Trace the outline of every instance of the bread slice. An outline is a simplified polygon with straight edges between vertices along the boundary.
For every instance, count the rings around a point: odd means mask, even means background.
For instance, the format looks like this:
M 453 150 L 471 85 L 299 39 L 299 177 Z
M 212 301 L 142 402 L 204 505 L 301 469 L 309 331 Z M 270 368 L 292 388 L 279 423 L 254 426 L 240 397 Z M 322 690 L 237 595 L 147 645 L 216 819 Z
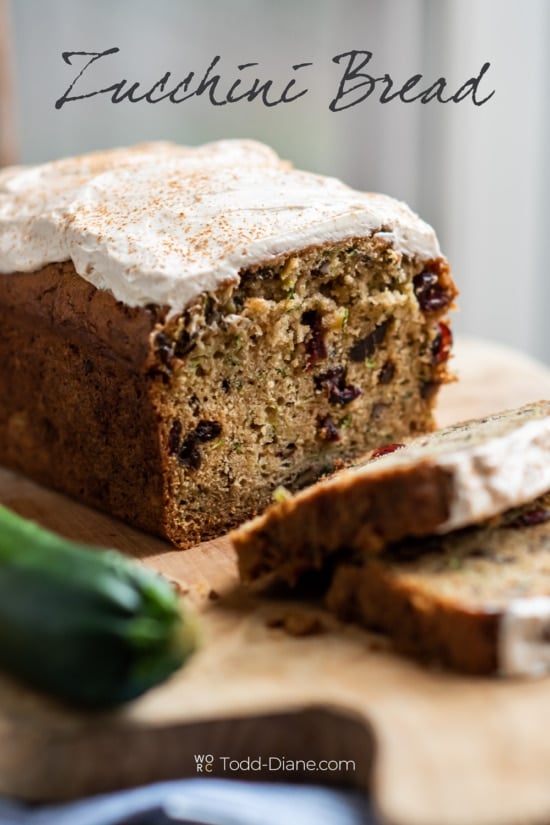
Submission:
M 271 575 L 293 582 L 306 570 L 323 567 L 327 557 L 342 550 L 356 549 L 367 555 L 381 550 L 389 543 L 410 535 L 420 536 L 447 532 L 476 523 L 529 501 L 550 489 L 550 401 L 541 401 L 517 409 L 457 425 L 410 441 L 398 450 L 396 445 L 372 452 L 359 462 L 272 506 L 263 514 L 232 533 L 231 538 L 238 554 L 242 580 L 251 581 Z
M 410 539 L 391 546 L 376 557 L 359 556 L 336 567 L 327 598 L 328 607 L 342 618 L 355 620 L 369 628 L 388 632 L 400 651 L 437 661 L 458 670 L 474 674 L 537 675 L 550 671 L 550 494 L 546 495 L 480 526 L 426 539 Z
M 0 171 L 0 462 L 185 547 L 225 532 L 266 507 L 277 484 L 296 489 L 373 446 L 433 429 L 432 407 L 439 385 L 447 380 L 451 335 L 445 319 L 457 292 L 432 230 L 401 203 L 380 195 L 357 193 L 338 181 L 295 170 L 266 146 L 238 139 L 192 148 L 161 143 L 91 154 L 29 168 Z

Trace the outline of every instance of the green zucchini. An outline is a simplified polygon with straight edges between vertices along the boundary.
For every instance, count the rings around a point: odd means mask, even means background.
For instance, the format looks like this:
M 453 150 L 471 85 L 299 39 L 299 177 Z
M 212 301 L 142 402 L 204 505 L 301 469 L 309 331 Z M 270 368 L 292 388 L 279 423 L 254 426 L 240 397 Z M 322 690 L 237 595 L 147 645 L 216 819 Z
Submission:
M 115 551 L 92 548 L 60 537 L 0 506 L 0 668 L 66 701 L 89 707 L 107 707 L 135 698 L 179 668 L 196 647 L 196 631 L 193 619 L 181 610 L 181 602 L 171 585 L 159 576 Z

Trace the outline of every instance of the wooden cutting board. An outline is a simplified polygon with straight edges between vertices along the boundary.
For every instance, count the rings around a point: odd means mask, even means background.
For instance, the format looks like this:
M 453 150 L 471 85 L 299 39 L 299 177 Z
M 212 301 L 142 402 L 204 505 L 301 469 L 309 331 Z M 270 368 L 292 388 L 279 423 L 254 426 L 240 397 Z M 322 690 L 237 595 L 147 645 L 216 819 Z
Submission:
M 162 542 L 4 470 L 0 472 L 0 500 L 17 511 L 73 538 L 118 547 L 178 582 L 202 612 L 203 647 L 189 665 L 167 683 L 119 712 L 94 714 L 73 712 L 3 678 L 0 682 L 0 792 L 31 800 L 60 800 L 162 779 L 197 775 L 308 781 L 369 788 L 381 819 L 399 825 L 500 825 L 550 821 L 550 738 L 546 727 L 550 714 L 550 678 L 531 682 L 465 678 L 424 668 L 392 653 L 383 640 L 351 627 L 340 625 L 314 603 L 296 604 L 282 596 L 259 599 L 239 589 L 233 552 L 224 538 L 181 553 Z M 519 354 L 484 342 L 459 341 L 456 365 L 462 380 L 442 393 L 438 420 L 443 424 L 550 396 L 550 371 Z M 318 626 L 316 635 L 293 636 L 280 626 L 286 624 Z M 292 760 L 313 760 L 309 766 L 294 765 Z

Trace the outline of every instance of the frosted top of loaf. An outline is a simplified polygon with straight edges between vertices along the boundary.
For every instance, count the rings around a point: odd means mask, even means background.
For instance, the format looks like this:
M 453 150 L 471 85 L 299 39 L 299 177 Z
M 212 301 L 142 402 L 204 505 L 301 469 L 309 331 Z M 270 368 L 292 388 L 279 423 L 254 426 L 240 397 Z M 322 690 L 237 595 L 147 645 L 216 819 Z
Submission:
M 217 289 L 222 283 L 237 283 L 240 269 L 267 261 L 278 254 L 295 252 L 307 246 L 376 233 L 388 239 L 395 249 L 418 259 L 430 259 L 441 255 L 434 231 L 403 204 L 383 195 L 357 192 L 335 179 L 295 170 L 268 147 L 250 140 L 225 140 L 194 148 L 160 142 L 89 154 L 29 167 L 11 167 L 0 171 L 0 273 L 34 271 L 49 263 L 72 260 L 78 273 L 99 288 L 111 290 L 117 299 L 133 306 L 155 303 L 180 309 L 200 293 Z

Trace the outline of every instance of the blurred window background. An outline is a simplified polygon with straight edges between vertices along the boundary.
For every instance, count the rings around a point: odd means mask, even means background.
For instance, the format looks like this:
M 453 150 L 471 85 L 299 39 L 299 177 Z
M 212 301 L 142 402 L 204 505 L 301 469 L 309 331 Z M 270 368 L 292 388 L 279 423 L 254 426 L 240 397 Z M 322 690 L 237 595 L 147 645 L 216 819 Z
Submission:
M 550 279 L 547 274 L 550 208 L 550 165 L 546 148 L 550 125 L 549 66 L 550 3 L 541 0 L 218 0 L 2 0 L 8 12 L 19 161 L 37 162 L 94 149 L 159 138 L 194 144 L 223 137 L 250 137 L 265 141 L 300 167 L 342 178 L 354 187 L 385 192 L 403 200 L 434 225 L 461 290 L 460 309 L 454 329 L 507 343 L 550 361 Z M 313 62 L 296 75 L 309 89 L 308 94 L 291 104 L 266 109 L 259 101 L 214 107 L 204 96 L 180 104 L 112 103 L 103 95 L 55 109 L 54 104 L 77 72 L 62 61 L 62 51 L 102 51 L 115 45 L 120 52 L 95 65 L 93 88 L 125 78 L 142 81 L 147 89 L 169 69 L 174 79 L 183 79 L 192 69 L 200 78 L 215 55 L 220 55 L 219 72 L 229 81 L 238 76 L 237 65 L 257 61 L 259 77 L 273 79 L 279 88 L 291 77 L 294 63 Z M 348 110 L 334 113 L 327 109 L 343 70 L 331 58 L 354 48 L 374 52 L 368 68 L 376 77 L 388 72 L 398 83 L 419 72 L 432 80 L 444 75 L 454 91 L 488 61 L 492 64 L 480 88 L 497 93 L 485 106 L 475 107 L 469 99 L 460 104 L 379 103 L 376 95 Z M 0 88 L 8 83 L 8 67 L 0 63 Z M 11 115 L 0 109 L 0 134 Z

